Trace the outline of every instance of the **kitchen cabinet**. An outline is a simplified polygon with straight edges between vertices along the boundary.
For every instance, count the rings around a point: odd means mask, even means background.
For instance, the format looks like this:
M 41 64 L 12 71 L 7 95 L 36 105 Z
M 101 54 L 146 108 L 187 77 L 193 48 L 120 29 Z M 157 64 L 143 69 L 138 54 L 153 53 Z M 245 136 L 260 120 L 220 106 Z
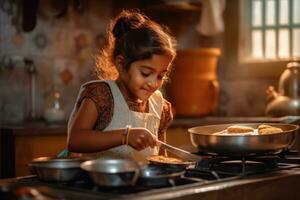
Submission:
M 47 156 L 48 157 L 54 157 L 61 151 L 65 148 L 66 144 L 66 133 L 64 133 L 53 135 L 45 134 L 41 133 L 40 135 L 31 135 L 33 136 L 24 135 L 16 136 L 15 139 L 15 176 L 20 176 L 29 175 L 30 173 L 29 169 L 27 164 L 34 158 Z
M 30 124 L 32 125 L 12 126 L 2 126 L 0 130 L 0 178 L 7 178 L 11 177 L 29 175 L 30 173 L 29 169 L 27 164 L 33 159 L 37 157 L 45 156 L 49 156 L 51 157 L 55 156 L 62 150 L 66 147 L 67 131 L 66 125 L 50 126 L 46 124 Z

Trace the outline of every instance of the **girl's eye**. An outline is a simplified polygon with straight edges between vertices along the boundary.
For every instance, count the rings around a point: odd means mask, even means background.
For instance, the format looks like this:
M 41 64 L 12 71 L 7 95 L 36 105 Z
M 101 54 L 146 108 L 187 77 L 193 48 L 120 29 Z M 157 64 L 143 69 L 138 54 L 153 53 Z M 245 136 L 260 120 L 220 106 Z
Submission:
M 141 72 L 142 76 L 146 77 L 150 76 L 151 73 L 147 72 Z

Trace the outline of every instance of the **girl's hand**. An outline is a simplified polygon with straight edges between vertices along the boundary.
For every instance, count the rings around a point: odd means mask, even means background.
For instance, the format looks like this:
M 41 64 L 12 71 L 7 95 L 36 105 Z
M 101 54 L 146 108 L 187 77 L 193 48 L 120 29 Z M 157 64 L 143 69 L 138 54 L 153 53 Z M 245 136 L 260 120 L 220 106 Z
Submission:
M 153 148 L 157 145 L 156 141 L 156 137 L 153 135 L 151 133 L 148 129 L 144 128 L 131 128 L 128 137 L 128 144 L 135 149 L 139 151 L 144 149 L 148 147 L 152 147 Z

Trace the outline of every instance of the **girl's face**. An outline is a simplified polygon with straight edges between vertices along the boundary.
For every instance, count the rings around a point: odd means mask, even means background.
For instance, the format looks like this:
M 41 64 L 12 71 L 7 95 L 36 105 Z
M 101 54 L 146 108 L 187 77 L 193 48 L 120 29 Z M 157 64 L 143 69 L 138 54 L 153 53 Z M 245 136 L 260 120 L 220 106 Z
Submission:
M 162 86 L 163 82 L 166 77 L 168 71 L 169 71 L 172 58 L 166 55 L 158 55 L 154 54 L 151 58 L 143 60 L 139 60 L 132 63 L 129 68 L 127 72 L 125 69 L 120 77 L 126 88 L 127 88 L 128 94 L 132 99 L 146 101 L 144 100 L 148 100 L 151 95 L 158 89 Z

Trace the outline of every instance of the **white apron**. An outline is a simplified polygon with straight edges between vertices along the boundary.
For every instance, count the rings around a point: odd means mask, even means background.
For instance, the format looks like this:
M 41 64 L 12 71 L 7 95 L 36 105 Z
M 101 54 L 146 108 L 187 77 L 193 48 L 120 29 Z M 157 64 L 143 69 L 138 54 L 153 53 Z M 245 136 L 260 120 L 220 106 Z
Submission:
M 86 83 L 81 86 L 78 97 L 76 102 L 78 101 L 82 91 L 87 84 L 94 82 L 105 82 L 109 85 L 112 92 L 113 97 L 114 101 L 114 107 L 112 119 L 110 123 L 103 131 L 107 131 L 117 129 L 124 129 L 127 125 L 131 125 L 131 127 L 143 127 L 149 130 L 156 138 L 158 135 L 158 131 L 160 123 L 161 114 L 163 109 L 163 98 L 161 93 L 158 89 L 155 93 L 153 93 L 149 99 L 149 113 L 143 113 L 139 112 L 131 111 L 120 90 L 115 82 L 111 80 L 101 81 L 100 79 L 95 81 L 91 81 Z M 145 161 L 147 156 L 152 155 L 157 155 L 158 151 L 157 147 L 153 148 L 149 147 L 141 151 L 137 151 L 127 144 L 119 146 L 95 153 L 85 153 L 81 155 L 96 158 L 102 157 L 119 158 L 126 158 L 133 159 L 137 161 Z M 76 104 L 71 115 L 68 124 L 68 128 L 72 122 L 73 116 L 76 111 Z M 101 133 L 104 134 L 108 134 L 107 137 L 109 137 L 109 133 Z

